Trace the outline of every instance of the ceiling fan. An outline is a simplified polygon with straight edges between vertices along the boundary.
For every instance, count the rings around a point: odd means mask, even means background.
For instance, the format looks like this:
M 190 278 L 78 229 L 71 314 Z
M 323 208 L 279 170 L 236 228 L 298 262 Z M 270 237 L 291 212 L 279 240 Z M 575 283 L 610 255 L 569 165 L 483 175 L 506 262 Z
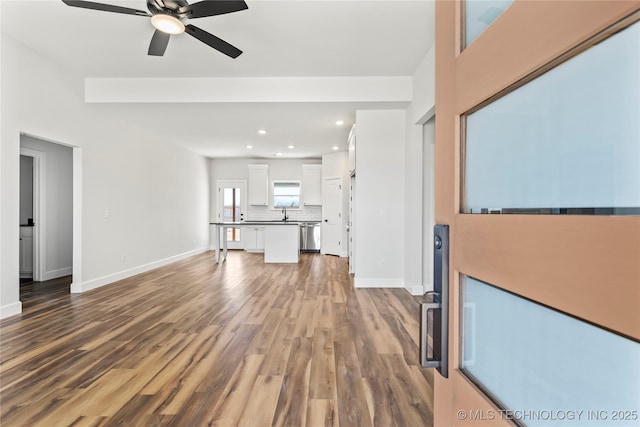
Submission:
M 147 7 L 150 13 L 140 10 L 119 6 L 87 1 L 78 1 L 62 0 L 67 6 L 117 13 L 149 17 L 155 29 L 148 51 L 148 55 L 157 56 L 163 56 L 168 44 L 171 35 L 185 32 L 204 43 L 226 55 L 236 59 L 242 51 L 223 40 L 191 24 L 185 24 L 186 20 L 230 13 L 248 9 L 244 0 L 205 0 L 190 5 L 186 0 L 147 0 Z

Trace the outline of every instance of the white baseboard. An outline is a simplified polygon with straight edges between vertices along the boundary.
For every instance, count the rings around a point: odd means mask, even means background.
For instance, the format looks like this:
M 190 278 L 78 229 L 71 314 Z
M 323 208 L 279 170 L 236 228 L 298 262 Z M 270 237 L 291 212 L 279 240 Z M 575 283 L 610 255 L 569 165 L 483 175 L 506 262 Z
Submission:
M 404 287 L 411 295 L 416 296 L 420 296 L 425 294 L 423 286 L 419 285 L 415 285 L 407 284 Z
M 58 278 L 67 276 L 72 275 L 72 266 L 64 268 L 50 271 L 45 271 L 43 275 L 42 281 L 50 280 Z
M 354 280 L 354 287 L 359 288 L 404 288 L 404 279 L 386 279 L 364 278 L 360 278 L 356 277 Z
M 13 303 L 2 306 L 0 306 L 0 319 L 4 319 L 4 318 L 18 314 L 22 313 L 22 304 L 20 301 Z
M 82 293 L 121 280 L 173 263 L 199 254 L 205 252 L 207 248 L 201 248 L 195 250 L 176 255 L 136 267 L 80 283 L 72 283 L 70 291 L 72 293 Z

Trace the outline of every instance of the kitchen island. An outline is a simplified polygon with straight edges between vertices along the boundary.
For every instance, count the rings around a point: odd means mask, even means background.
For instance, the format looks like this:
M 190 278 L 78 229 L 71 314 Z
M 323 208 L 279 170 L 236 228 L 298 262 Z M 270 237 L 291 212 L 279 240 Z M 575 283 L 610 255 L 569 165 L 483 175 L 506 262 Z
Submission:
M 220 253 L 222 248 L 223 261 L 227 258 L 227 247 L 226 230 L 230 228 L 239 228 L 249 226 L 259 226 L 265 228 L 265 238 L 264 263 L 298 263 L 299 257 L 299 223 L 287 221 L 246 221 L 242 222 L 230 222 L 210 223 L 214 228 L 215 255 L 216 263 L 220 262 Z M 221 236 L 223 236 L 222 241 L 222 245 L 220 244 Z

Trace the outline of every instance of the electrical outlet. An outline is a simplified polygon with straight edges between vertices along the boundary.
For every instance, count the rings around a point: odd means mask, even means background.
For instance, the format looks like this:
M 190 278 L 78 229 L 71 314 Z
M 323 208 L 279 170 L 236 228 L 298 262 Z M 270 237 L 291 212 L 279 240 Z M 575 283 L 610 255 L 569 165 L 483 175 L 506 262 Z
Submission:
M 381 269 L 384 268 L 384 261 L 382 260 L 379 261 L 379 266 Z
M 110 218 L 110 214 L 109 210 L 104 210 L 104 217 L 105 219 L 109 219 Z
M 121 262 L 124 263 L 126 262 L 126 258 L 127 258 L 126 254 L 122 253 L 124 254 L 121 254 Z

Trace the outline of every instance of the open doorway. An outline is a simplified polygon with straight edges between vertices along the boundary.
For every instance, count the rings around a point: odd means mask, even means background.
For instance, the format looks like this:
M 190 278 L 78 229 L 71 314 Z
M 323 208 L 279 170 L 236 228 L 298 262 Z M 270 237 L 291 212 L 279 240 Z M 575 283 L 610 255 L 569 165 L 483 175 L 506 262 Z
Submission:
M 36 159 L 28 155 L 20 154 L 20 209 L 19 213 L 20 217 L 19 248 L 19 272 L 21 284 L 34 281 L 34 230 L 35 226 L 34 219 L 34 163 Z
M 22 133 L 20 137 L 20 262 L 21 300 L 24 288 L 27 293 L 39 293 L 40 288 L 47 289 L 46 293 L 55 290 L 53 283 L 69 292 L 73 268 L 74 182 L 73 177 L 74 157 L 73 148 L 44 140 Z

